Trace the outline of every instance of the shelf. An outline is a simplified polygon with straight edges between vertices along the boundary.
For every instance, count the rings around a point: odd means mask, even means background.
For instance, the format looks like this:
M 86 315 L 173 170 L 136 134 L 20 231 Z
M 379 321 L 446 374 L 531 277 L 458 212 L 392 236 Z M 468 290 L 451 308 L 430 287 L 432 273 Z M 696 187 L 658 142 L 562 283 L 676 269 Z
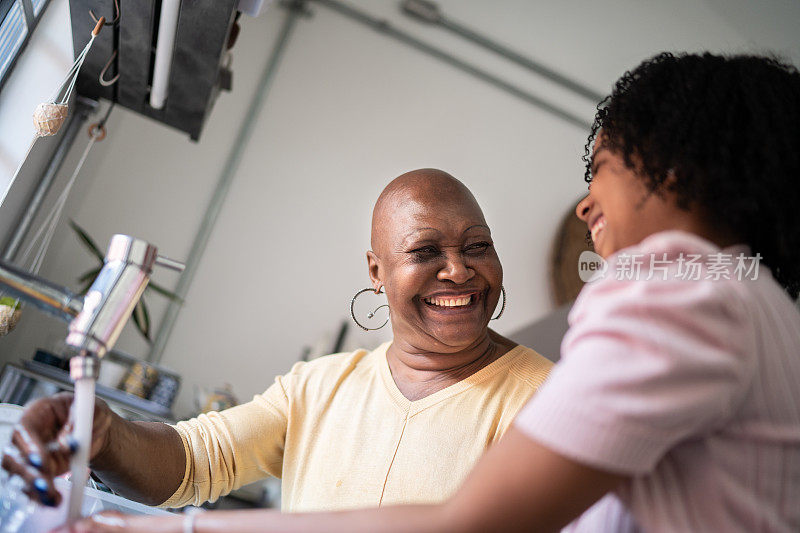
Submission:
M 64 390 L 73 390 L 73 385 L 68 372 L 56 367 L 33 361 L 24 361 L 22 366 L 12 363 L 6 363 L 0 381 L 0 401 L 9 401 L 12 390 L 16 385 L 14 374 L 20 374 L 24 377 L 39 381 L 52 383 Z M 124 409 L 141 419 L 171 423 L 175 421 L 174 416 L 170 410 L 161 405 L 100 384 L 96 384 L 96 395 L 110 404 Z

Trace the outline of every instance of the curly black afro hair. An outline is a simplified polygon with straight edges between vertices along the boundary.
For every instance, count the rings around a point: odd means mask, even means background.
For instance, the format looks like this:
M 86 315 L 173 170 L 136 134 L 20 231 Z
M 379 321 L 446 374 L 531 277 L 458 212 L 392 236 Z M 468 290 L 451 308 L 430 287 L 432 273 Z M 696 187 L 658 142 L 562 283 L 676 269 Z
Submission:
M 800 100 L 800 74 L 797 69 L 774 58 L 744 55 L 730 56 L 661 53 L 619 78 L 610 96 L 600 103 L 586 147 L 586 181 L 591 182 L 591 147 L 602 128 L 604 145 L 622 156 L 629 168 L 635 169 L 652 192 L 660 194 L 667 190 L 675 194 L 680 209 L 697 208 L 706 215 L 706 222 L 730 233 L 751 247 L 753 254 L 758 252 L 777 280 L 794 299 L 800 291 Z

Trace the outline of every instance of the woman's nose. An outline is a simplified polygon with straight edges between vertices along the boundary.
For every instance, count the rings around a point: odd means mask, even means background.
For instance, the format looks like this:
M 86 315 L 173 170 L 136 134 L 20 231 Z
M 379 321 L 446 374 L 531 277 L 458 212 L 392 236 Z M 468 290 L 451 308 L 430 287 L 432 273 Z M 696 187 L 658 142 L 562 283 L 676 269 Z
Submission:
M 578 218 L 586 223 L 587 221 L 593 205 L 593 201 L 590 194 L 589 194 L 577 203 L 575 211 Z
M 447 262 L 437 274 L 437 279 L 441 281 L 449 280 L 457 284 L 462 284 L 470 280 L 475 274 L 473 269 L 466 265 L 461 254 L 456 251 L 447 255 Z

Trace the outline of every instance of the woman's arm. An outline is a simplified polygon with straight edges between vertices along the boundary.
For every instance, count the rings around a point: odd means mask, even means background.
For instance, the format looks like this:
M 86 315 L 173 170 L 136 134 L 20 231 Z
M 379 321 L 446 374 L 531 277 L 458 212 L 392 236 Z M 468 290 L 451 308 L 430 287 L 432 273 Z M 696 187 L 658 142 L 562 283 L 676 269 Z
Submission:
M 259 520 L 256 513 L 237 519 L 236 513 L 209 513 L 197 517 L 195 531 L 199 533 L 224 532 L 224 524 L 236 524 L 237 531 L 311 532 L 315 531 L 361 533 L 440 533 L 444 532 L 463 533 L 494 531 L 556 531 L 574 519 L 622 481 L 622 477 L 576 463 L 536 443 L 512 426 L 502 440 L 490 449 L 478 463 L 461 488 L 451 499 L 440 505 L 418 506 L 401 506 L 362 511 L 300 515 L 274 514 Z
M 579 464 L 540 445 L 512 427 L 503 439 L 481 459 L 460 490 L 448 501 L 439 505 L 417 505 L 353 511 L 299 514 L 281 514 L 271 511 L 237 511 L 204 513 L 195 518 L 194 531 L 198 533 L 258 532 L 307 533 L 318 531 L 350 533 L 464 533 L 494 531 L 556 531 L 578 516 L 602 496 L 620 483 L 623 477 Z M 164 518 L 121 516 L 110 520 L 101 516 L 102 521 L 87 519 L 76 525 L 76 531 L 110 532 L 129 531 L 147 533 L 181 533 L 183 520 L 176 516 Z
M 536 442 L 512 425 L 505 437 L 487 452 L 473 470 L 462 487 L 447 504 L 448 520 L 458 523 L 457 531 L 485 531 L 495 529 L 505 531 L 557 531 L 577 517 L 603 496 L 622 482 L 625 477 L 578 463 Z
M 167 500 L 181 485 L 185 473 L 186 456 L 181 438 L 175 429 L 167 424 L 147 422 L 128 422 L 109 410 L 112 420 L 104 446 L 90 463 L 91 469 L 101 480 L 118 494 L 130 499 L 149 505 L 157 505 Z
M 167 504 L 174 507 L 214 500 L 236 487 L 269 475 L 280 476 L 288 419 L 289 401 L 285 387 L 285 382 L 294 380 L 294 370 L 286 376 L 279 376 L 269 389 L 249 402 L 221 412 L 208 413 L 173 427 L 164 424 L 126 421 L 117 415 L 101 400 L 96 400 L 89 465 L 100 479 L 121 495 L 150 505 Z M 14 446 L 3 455 L 3 467 L 27 480 L 28 494 L 44 503 L 56 505 L 61 499 L 51 480 L 68 470 L 71 453 L 68 440 L 70 429 L 68 425 L 72 394 L 60 394 L 36 401 L 27 407 L 13 437 Z M 37 491 L 36 483 L 42 483 L 46 490 Z
M 181 438 L 174 429 L 162 423 L 128 422 L 117 415 L 99 398 L 95 404 L 91 449 L 89 455 L 91 468 L 103 482 L 124 496 L 146 503 L 155 504 L 163 502 L 177 489 L 183 479 L 185 466 L 185 454 Z M 72 394 L 63 393 L 36 401 L 26 408 L 12 436 L 13 447 L 5 451 L 2 464 L 6 470 L 21 475 L 28 485 L 28 493 L 48 503 L 57 504 L 61 498 L 51 479 L 68 471 L 71 456 L 68 425 Z M 43 480 L 47 487 L 46 491 L 35 489 L 37 480 Z

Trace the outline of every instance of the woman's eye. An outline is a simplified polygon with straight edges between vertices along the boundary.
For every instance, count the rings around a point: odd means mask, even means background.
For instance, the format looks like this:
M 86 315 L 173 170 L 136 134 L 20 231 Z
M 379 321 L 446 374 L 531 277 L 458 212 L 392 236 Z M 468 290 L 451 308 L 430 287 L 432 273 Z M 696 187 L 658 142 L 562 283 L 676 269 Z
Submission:
M 470 245 L 466 247 L 465 252 L 472 254 L 481 254 L 486 252 L 491 245 L 490 243 L 486 242 L 475 243 Z
M 432 257 L 439 253 L 435 246 L 425 246 L 411 251 L 417 258 L 421 258 L 423 259 Z

